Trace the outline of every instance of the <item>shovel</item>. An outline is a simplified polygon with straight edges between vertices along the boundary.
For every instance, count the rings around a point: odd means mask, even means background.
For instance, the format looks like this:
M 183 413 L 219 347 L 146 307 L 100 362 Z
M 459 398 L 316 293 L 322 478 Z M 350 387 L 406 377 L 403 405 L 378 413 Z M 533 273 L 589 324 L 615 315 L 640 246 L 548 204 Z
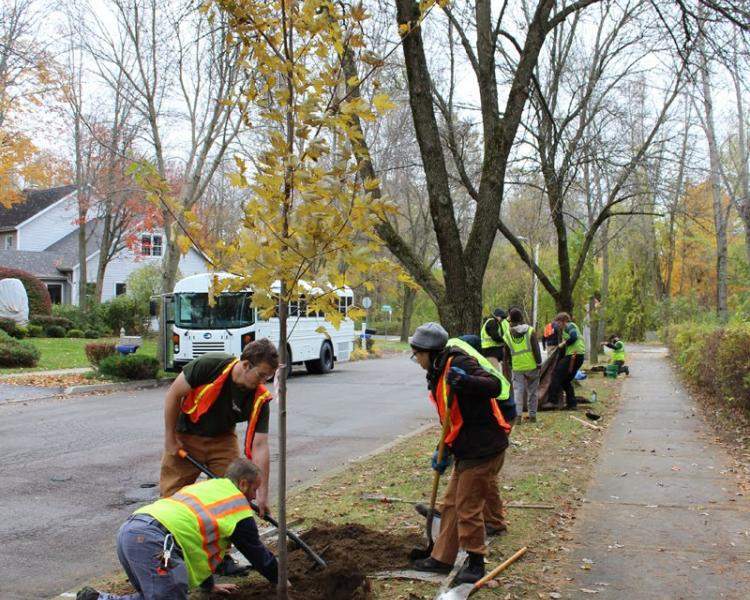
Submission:
M 431 554 L 434 544 L 432 529 L 435 513 L 435 508 L 441 474 L 436 470 L 434 474 L 432 490 L 431 495 L 430 506 L 426 521 L 426 531 L 428 542 L 428 546 L 425 552 Z M 441 434 L 438 447 L 437 464 L 441 463 L 445 452 L 445 440 L 450 422 L 450 401 L 449 399 L 444 421 L 442 425 Z
M 317 554 L 297 535 L 294 532 L 287 530 L 287 536 L 315 561 L 319 565 L 325 569 L 328 564 Z M 178 450 L 178 455 L 182 458 L 187 460 L 210 478 L 217 478 L 217 476 L 204 465 L 196 460 L 182 448 Z M 269 515 L 260 515 L 260 517 L 271 525 L 278 528 L 278 522 Z M 258 506 L 254 503 L 250 501 L 250 506 L 256 513 L 260 514 Z
M 504 570 L 519 558 L 525 554 L 527 547 L 523 547 L 474 584 L 467 583 L 459 585 L 439 595 L 435 600 L 465 600 L 473 593 L 478 590 Z

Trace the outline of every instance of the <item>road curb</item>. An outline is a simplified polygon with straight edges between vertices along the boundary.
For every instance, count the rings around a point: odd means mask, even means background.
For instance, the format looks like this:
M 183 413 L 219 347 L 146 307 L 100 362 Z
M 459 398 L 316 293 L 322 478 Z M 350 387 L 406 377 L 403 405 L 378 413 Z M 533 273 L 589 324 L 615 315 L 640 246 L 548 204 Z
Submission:
M 140 380 L 129 382 L 119 382 L 95 384 L 69 386 L 62 391 L 62 395 L 72 395 L 102 392 L 111 392 L 135 390 L 159 387 L 165 385 L 172 384 L 173 378 L 160 378 L 158 379 Z

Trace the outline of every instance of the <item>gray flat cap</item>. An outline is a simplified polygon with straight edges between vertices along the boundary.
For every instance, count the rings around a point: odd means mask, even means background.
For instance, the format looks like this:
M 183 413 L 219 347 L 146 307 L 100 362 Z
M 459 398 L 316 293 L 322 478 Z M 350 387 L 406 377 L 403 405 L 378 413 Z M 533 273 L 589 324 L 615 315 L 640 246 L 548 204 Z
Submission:
M 412 347 L 423 350 L 441 350 L 446 346 L 449 336 L 446 330 L 438 323 L 433 322 L 429 322 L 417 327 L 413 336 L 409 338 L 409 343 Z

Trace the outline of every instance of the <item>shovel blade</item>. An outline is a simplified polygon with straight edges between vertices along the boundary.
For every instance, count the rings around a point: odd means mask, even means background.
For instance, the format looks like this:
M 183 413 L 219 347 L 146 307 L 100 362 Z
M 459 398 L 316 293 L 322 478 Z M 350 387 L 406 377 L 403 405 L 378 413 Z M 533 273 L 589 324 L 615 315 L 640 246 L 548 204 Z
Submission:
M 439 595 L 435 600 L 466 600 L 470 595 L 474 589 L 474 584 L 466 583 L 457 586 Z

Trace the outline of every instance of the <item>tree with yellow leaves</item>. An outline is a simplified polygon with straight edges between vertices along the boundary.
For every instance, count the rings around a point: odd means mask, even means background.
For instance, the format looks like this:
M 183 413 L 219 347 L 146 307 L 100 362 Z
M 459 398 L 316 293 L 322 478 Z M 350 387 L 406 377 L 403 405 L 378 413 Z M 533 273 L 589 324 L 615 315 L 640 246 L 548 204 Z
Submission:
M 342 317 L 337 308 L 335 291 L 345 286 L 370 285 L 385 265 L 377 262 L 379 243 L 373 228 L 393 209 L 386 199 L 371 194 L 378 184 L 377 179 L 358 177 L 361 167 L 353 153 L 352 142 L 361 135 L 354 119 L 371 121 L 393 106 L 384 94 L 375 95 L 370 101 L 346 94 L 342 63 L 346 50 L 365 46 L 360 24 L 368 17 L 361 6 L 348 6 L 323 0 L 215 0 L 228 19 L 231 43 L 239 45 L 245 69 L 254 75 L 245 82 L 241 96 L 233 99 L 262 123 L 262 151 L 252 157 L 237 155 L 233 183 L 248 192 L 241 233 L 218 249 L 202 248 L 212 258 L 223 256 L 220 267 L 240 276 L 230 282 L 233 289 L 252 287 L 256 305 L 269 313 L 278 310 L 281 363 L 288 361 L 288 304 L 304 292 L 309 311 L 323 312 L 335 325 Z M 279 430 L 278 520 L 279 524 L 279 599 L 287 596 L 286 517 L 286 369 L 281 369 L 278 376 Z M 182 214 L 185 234 L 177 242 L 184 248 L 200 239 L 201 225 L 192 212 Z

